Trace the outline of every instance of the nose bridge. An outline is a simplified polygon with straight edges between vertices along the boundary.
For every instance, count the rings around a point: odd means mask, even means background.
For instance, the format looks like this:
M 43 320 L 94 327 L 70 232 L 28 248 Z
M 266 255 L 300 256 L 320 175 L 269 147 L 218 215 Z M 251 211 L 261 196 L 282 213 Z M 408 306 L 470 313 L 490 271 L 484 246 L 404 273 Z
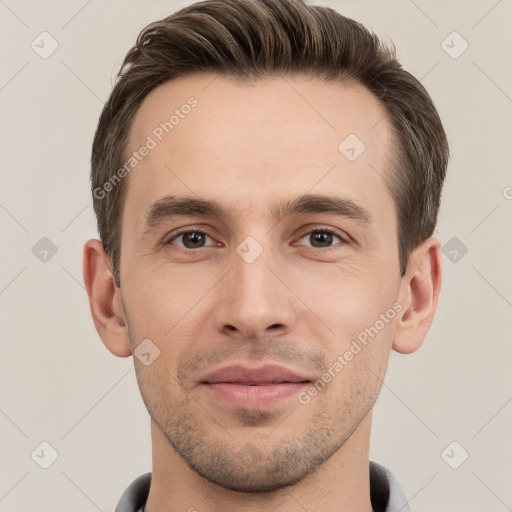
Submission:
M 259 242 L 252 236 L 248 236 L 235 248 L 236 255 L 233 255 L 234 272 L 233 273 L 234 285 L 241 294 L 252 294 L 255 301 L 262 299 L 268 300 L 272 295 L 271 293 L 275 284 L 273 281 L 275 277 L 269 269 L 276 266 L 276 254 L 272 247 L 268 236 L 265 240 L 264 245 Z

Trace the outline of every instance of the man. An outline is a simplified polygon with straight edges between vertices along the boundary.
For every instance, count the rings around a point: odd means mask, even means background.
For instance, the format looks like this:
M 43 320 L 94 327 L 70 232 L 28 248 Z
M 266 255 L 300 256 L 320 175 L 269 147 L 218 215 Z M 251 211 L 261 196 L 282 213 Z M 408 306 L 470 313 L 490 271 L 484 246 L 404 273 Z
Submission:
M 120 499 L 116 512 L 233 511 L 409 511 L 406 498 L 392 472 L 368 458 L 372 408 L 381 388 L 391 350 L 409 354 L 420 347 L 434 318 L 441 282 L 440 241 L 433 236 L 449 154 L 446 136 L 432 101 L 422 85 L 396 62 L 395 53 L 359 24 L 326 7 L 309 6 L 300 0 L 210 0 L 189 6 L 145 28 L 126 57 L 118 79 L 100 117 L 92 152 L 92 189 L 101 240 L 89 240 L 84 246 L 84 277 L 95 327 L 107 348 L 118 357 L 133 356 L 140 391 L 151 418 L 153 470 L 134 481 Z

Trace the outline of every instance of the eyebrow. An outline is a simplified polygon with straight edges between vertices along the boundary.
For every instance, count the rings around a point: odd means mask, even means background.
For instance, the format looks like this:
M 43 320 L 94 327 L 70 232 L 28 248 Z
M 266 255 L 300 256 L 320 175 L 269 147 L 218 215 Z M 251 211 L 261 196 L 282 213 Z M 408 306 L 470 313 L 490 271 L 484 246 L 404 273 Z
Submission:
M 277 204 L 271 206 L 270 211 L 275 220 L 279 221 L 287 216 L 317 213 L 326 213 L 354 220 L 362 224 L 370 224 L 374 221 L 373 217 L 367 209 L 350 199 L 327 195 L 313 194 L 304 194 L 292 200 L 283 199 Z M 193 197 L 181 197 L 169 195 L 154 202 L 146 211 L 143 221 L 143 236 L 164 222 L 179 216 L 205 216 L 223 218 L 229 218 L 231 208 L 214 200 L 210 200 Z

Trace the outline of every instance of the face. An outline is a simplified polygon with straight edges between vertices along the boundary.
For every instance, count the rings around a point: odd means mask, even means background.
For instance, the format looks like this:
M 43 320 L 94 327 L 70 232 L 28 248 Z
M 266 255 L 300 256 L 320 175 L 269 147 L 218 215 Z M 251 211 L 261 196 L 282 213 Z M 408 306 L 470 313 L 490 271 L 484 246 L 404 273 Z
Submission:
M 151 355 L 158 349 L 161 354 L 148 365 L 133 357 L 142 398 L 163 439 L 201 476 L 226 488 L 247 491 L 271 490 L 295 483 L 315 471 L 342 447 L 371 409 L 380 389 L 392 344 L 400 283 L 395 203 L 383 182 L 392 158 L 391 133 L 385 111 L 374 96 L 358 83 L 323 83 L 313 78 L 285 76 L 243 85 L 225 77 L 203 74 L 166 82 L 149 94 L 136 114 L 129 137 L 129 154 L 145 145 L 150 148 L 130 173 L 122 220 L 120 290 L 132 349 L 148 338 Z M 175 113 L 171 128 L 164 124 Z

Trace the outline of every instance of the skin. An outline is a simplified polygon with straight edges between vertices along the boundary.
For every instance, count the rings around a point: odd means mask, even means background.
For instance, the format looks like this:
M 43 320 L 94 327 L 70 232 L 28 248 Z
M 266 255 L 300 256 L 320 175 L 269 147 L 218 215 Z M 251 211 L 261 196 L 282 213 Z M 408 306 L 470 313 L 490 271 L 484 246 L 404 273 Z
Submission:
M 432 236 L 412 253 L 406 275 L 400 279 L 395 204 L 382 178 L 392 164 L 393 140 L 385 110 L 375 97 L 357 82 L 327 84 L 305 76 L 281 76 L 246 85 L 210 73 L 171 80 L 149 93 L 135 116 L 129 138 L 129 152 L 139 148 L 156 127 L 193 95 L 199 103 L 131 172 L 122 217 L 121 288 L 114 286 L 111 264 L 99 240 L 88 240 L 84 247 L 84 277 L 95 327 L 107 348 L 118 357 L 129 357 L 142 340 L 150 339 L 161 353 L 148 367 L 133 357 L 139 388 L 152 420 L 153 476 L 146 512 L 194 510 L 205 512 L 232 510 L 311 511 L 315 510 L 371 512 L 368 466 L 372 407 L 380 391 L 391 350 L 409 354 L 420 347 L 434 318 L 441 282 L 440 240 Z M 250 410 L 232 407 L 214 396 L 198 382 L 209 372 L 236 361 L 251 366 L 273 361 L 317 379 L 349 348 L 354 338 L 396 303 L 402 308 L 326 386 L 305 405 L 293 395 L 271 407 Z M 306 193 L 327 194 L 351 199 L 370 211 L 374 222 L 368 225 L 324 212 L 286 217 L 277 223 L 270 213 L 271 204 Z M 214 199 L 230 205 L 229 217 L 181 217 L 170 219 L 143 237 L 145 211 L 153 202 L 169 194 Z M 351 132 L 365 142 L 366 150 L 352 163 L 338 149 L 338 144 Z M 256 260 L 248 264 L 235 249 L 249 235 L 264 249 Z M 181 228 L 208 234 L 199 250 L 184 236 L 164 245 Z M 330 226 L 341 235 L 314 247 L 313 230 Z

